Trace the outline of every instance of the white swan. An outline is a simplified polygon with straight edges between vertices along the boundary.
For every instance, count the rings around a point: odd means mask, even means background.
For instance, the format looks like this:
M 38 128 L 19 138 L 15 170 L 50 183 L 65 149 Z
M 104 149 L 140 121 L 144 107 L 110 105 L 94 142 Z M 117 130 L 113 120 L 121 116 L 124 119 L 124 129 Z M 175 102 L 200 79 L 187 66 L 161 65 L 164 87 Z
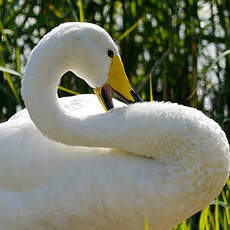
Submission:
M 218 124 L 196 109 L 170 103 L 138 103 L 127 106 L 114 100 L 115 107 L 120 107 L 105 113 L 96 96 L 86 95 L 57 99 L 57 86 L 64 71 L 71 70 L 93 87 L 105 108 L 109 109 L 114 106 L 111 101 L 111 87 L 127 101 L 131 102 L 139 100 L 129 85 L 116 46 L 108 34 L 98 26 L 86 23 L 67 23 L 59 26 L 46 35 L 32 52 L 28 62 L 23 80 L 22 93 L 30 118 L 26 109 L 18 113 L 8 121 L 0 125 L 0 230 L 71 230 L 76 229 L 87 230 L 112 229 L 126 230 L 143 229 L 145 216 L 149 221 L 150 229 L 159 230 L 168 230 L 183 220 L 205 207 L 218 195 L 228 177 L 230 161 L 229 146 L 225 135 Z

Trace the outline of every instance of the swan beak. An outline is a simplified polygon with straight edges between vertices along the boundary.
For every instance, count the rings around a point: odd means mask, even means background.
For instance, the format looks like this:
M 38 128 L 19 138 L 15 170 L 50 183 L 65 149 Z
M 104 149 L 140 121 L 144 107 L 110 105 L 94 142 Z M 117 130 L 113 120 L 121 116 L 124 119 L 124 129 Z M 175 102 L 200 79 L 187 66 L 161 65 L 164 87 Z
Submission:
M 118 96 L 119 96 L 124 103 L 128 104 L 138 102 L 142 102 L 142 100 L 136 93 L 131 86 L 127 76 L 122 62 L 119 56 L 115 55 L 114 56 L 111 61 L 107 82 L 101 87 L 94 89 L 94 92 L 97 96 L 102 105 L 105 110 L 106 111 L 110 109 L 114 108 L 112 100 L 112 91 Z

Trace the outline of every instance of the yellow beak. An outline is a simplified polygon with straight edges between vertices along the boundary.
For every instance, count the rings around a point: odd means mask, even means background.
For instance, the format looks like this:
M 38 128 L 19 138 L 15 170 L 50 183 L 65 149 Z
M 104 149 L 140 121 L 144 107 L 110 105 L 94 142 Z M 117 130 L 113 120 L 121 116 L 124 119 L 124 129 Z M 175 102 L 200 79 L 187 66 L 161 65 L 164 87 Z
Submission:
M 102 105 L 105 110 L 106 111 L 112 108 L 113 108 L 112 97 L 112 91 L 120 97 L 122 101 L 126 103 L 126 104 L 138 102 L 142 102 L 142 101 L 132 88 L 126 75 L 124 67 L 122 62 L 120 58 L 116 55 L 115 54 L 112 58 L 109 71 L 108 78 L 107 82 L 101 87 L 94 89 L 94 93 L 96 94 Z

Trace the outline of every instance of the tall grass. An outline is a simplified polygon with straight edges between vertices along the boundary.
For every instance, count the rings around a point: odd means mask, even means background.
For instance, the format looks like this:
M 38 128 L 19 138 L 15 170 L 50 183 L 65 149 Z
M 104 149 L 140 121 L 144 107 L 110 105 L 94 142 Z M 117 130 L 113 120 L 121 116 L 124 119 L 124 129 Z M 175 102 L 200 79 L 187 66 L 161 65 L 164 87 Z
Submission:
M 230 136 L 230 59 L 229 18 L 224 15 L 230 15 L 230 1 L 221 1 L 215 0 L 211 3 L 207 1 L 145 1 L 141 0 L 133 1 L 97 1 L 69 0 L 58 2 L 47 0 L 39 3 L 23 1 L 0 1 L 0 31 L 2 40 L 0 44 L 0 120 L 5 120 L 15 113 L 18 105 L 23 106 L 20 93 L 20 80 L 28 56 L 27 52 L 31 50 L 44 33 L 60 23 L 67 21 L 87 21 L 96 23 L 107 29 L 119 44 L 121 55 L 125 65 L 127 73 L 132 83 L 140 92 L 144 99 L 151 100 L 169 100 L 183 104 L 196 107 L 203 111 L 218 122 L 224 129 L 229 139 Z M 230 230 L 230 180 L 228 180 L 226 186 L 216 200 L 203 210 L 174 228 L 174 230 Z M 69 72 L 63 78 L 59 90 L 60 96 L 91 92 L 85 83 Z M 201 19 L 199 12 L 205 4 L 209 6 L 210 10 L 208 19 Z M 215 49 L 215 57 L 208 53 L 207 48 L 211 42 Z M 143 222 L 143 229 L 149 230 L 147 217 Z M 221 26 L 224 35 L 218 35 L 218 30 Z M 207 108 L 207 99 L 212 108 Z M 213 77 L 217 83 L 213 83 Z

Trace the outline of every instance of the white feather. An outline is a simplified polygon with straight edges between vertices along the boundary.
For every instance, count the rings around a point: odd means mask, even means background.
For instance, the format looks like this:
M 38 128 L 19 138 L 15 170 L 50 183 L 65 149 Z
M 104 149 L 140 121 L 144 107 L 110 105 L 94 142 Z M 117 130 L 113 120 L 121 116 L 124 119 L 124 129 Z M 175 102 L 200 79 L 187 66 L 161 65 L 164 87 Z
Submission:
M 159 230 L 168 230 L 206 206 L 219 194 L 227 179 L 230 166 L 229 144 L 224 133 L 218 124 L 196 109 L 170 103 L 154 102 L 135 104 L 127 106 L 115 100 L 115 107 L 120 107 L 105 113 L 94 95 L 86 95 L 57 99 L 56 90 L 61 74 L 70 68 L 92 86 L 99 85 L 106 80 L 106 72 L 110 63 L 103 55 L 108 47 L 118 52 L 116 47 L 107 33 L 97 26 L 85 23 L 68 23 L 56 28 L 42 40 L 32 53 L 26 71 L 23 82 L 23 97 L 30 114 L 25 109 L 16 114 L 8 121 L 0 125 L 0 230 L 70 230 L 74 229 L 95 230 L 112 229 L 126 230 L 143 229 L 145 217 L 149 219 L 150 229 Z M 99 59 L 94 63 L 90 55 L 95 55 L 95 49 Z M 80 46 L 82 50 L 80 54 L 76 53 Z M 73 38 L 78 39 L 75 45 Z M 50 140 L 47 136 L 57 141 Z M 94 47 L 90 51 L 88 47 Z

